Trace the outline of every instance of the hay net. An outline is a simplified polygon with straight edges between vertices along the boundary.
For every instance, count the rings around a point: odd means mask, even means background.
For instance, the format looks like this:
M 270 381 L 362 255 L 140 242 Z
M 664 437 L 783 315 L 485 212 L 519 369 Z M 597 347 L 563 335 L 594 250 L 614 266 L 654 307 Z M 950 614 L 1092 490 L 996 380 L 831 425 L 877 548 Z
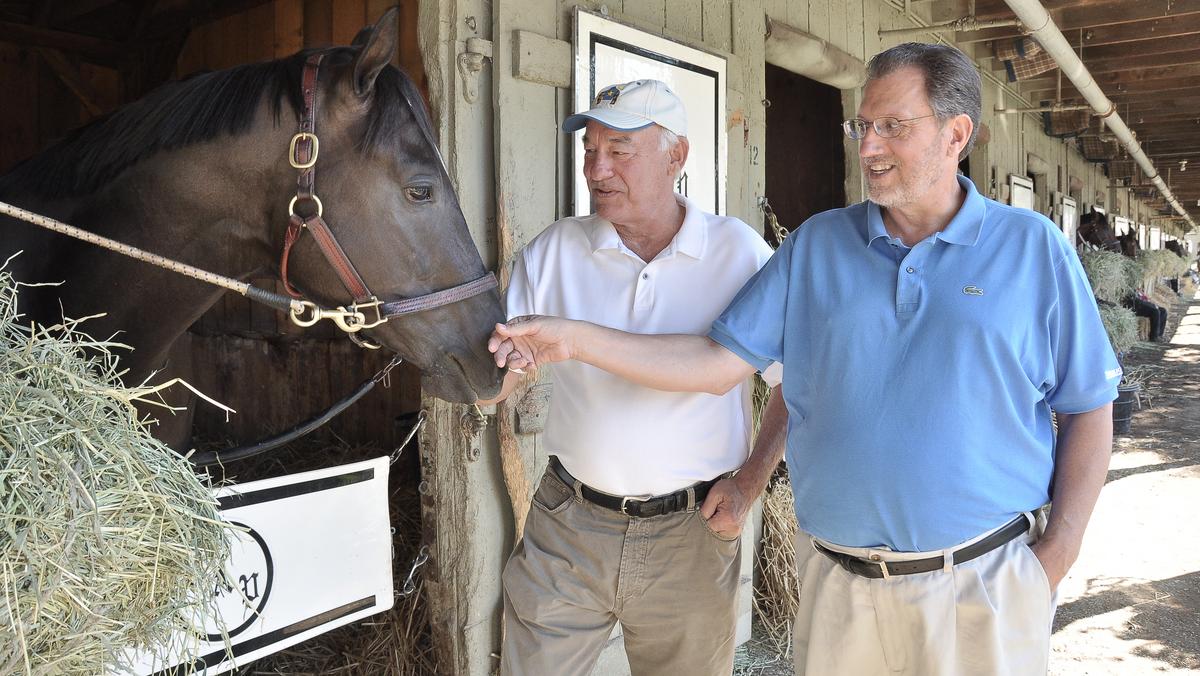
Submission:
M 191 641 L 200 618 L 192 604 L 218 580 L 228 553 L 227 534 L 208 486 L 194 474 L 188 462 L 152 437 L 132 405 L 146 392 L 121 387 L 113 342 L 91 340 L 72 319 L 50 328 L 24 324 L 17 312 L 18 285 L 0 265 L 0 674 L 92 674 L 121 670 L 126 649 L 180 651 L 179 641 Z

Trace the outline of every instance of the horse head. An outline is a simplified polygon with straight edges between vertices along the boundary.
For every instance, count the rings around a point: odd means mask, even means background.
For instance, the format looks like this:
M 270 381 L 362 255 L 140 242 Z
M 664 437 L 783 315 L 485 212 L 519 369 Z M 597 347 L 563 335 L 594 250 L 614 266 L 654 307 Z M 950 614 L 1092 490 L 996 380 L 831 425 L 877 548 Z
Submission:
M 330 230 L 363 281 L 382 302 L 416 298 L 464 284 L 488 275 L 473 241 L 437 147 L 431 122 L 418 92 L 408 77 L 389 63 L 397 48 L 397 25 L 394 10 L 386 13 L 374 27 L 362 30 L 351 48 L 340 48 L 323 55 L 316 80 L 316 135 L 319 139 L 314 190 L 321 203 L 301 204 L 300 210 L 322 209 Z M 422 369 L 424 388 L 443 399 L 466 402 L 496 393 L 501 377 L 485 347 L 493 325 L 504 318 L 498 292 L 493 288 L 468 298 L 392 319 L 365 332 L 373 340 L 403 356 Z M 301 237 L 287 258 L 288 281 L 322 305 L 346 305 L 349 301 L 344 277 L 312 237 Z
M 1131 258 L 1136 258 L 1139 251 L 1140 247 L 1136 233 L 1132 231 L 1118 237 L 1120 252 L 1124 255 Z
M 308 299 L 329 309 L 359 301 L 310 234 L 293 238 L 291 215 L 307 218 L 319 212 L 346 261 L 380 303 L 394 304 L 451 289 L 450 303 L 419 303 L 417 309 L 360 332 L 421 368 L 426 392 L 451 401 L 470 402 L 496 394 L 502 378 L 485 346 L 494 323 L 505 318 L 496 288 L 477 284 L 458 294 L 463 284 L 488 274 L 472 239 L 437 148 L 430 120 L 413 82 L 389 63 L 398 45 L 395 9 L 361 32 L 354 44 L 198 75 L 166 85 L 83 128 L 0 177 L 0 198 L 102 235 L 226 276 L 249 280 L 281 267 L 281 252 L 287 250 L 288 280 Z M 97 336 L 121 332 L 121 340 L 136 348 L 122 362 L 135 382 L 163 368 L 172 345 L 224 292 L 218 288 L 1 217 L 0 259 L 21 248 L 19 278 L 30 282 L 68 278 L 62 287 L 32 289 L 21 299 L 36 319 L 54 321 L 59 311 L 75 317 L 106 313 L 88 325 Z M 321 56 L 310 90 L 302 92 L 314 53 Z M 300 144 L 314 163 L 307 170 L 295 167 Z M 299 144 L 297 130 L 305 119 L 312 126 Z
M 1077 230 L 1077 236 L 1084 241 L 1100 248 L 1112 251 L 1120 251 L 1120 243 L 1106 215 L 1093 210 L 1081 217 Z

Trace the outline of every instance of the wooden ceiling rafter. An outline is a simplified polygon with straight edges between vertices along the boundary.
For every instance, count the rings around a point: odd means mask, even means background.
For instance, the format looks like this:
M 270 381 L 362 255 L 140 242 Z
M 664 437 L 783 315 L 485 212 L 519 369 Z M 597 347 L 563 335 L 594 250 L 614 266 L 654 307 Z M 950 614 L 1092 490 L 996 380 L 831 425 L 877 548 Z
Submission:
M 1076 46 L 1080 44 L 1077 40 L 1082 39 L 1085 57 L 1089 46 L 1115 45 L 1144 40 L 1150 37 L 1167 37 L 1200 34 L 1200 11 L 1183 14 L 1112 25 L 1091 25 L 1086 22 L 1072 26 L 1058 25 L 1065 37 Z M 1022 36 L 1021 32 L 1010 27 L 977 31 L 955 33 L 955 41 L 961 43 L 975 43 L 1018 38 Z
M 49 24 L 57 26 L 69 23 L 116 4 L 120 0 L 75 0 L 65 3 L 61 2 L 55 3 L 56 7 L 47 18 Z
M 1042 0 L 1067 40 L 1073 43 L 1091 75 L 1135 135 L 1140 145 L 1192 218 L 1200 218 L 1200 112 L 1200 0 Z M 1058 70 L 1018 83 L 1014 86 L 1033 103 L 1054 101 L 1060 92 Z M 985 41 L 1015 38 L 1021 33 L 1016 28 L 1002 28 L 956 34 L 956 39 L 991 50 Z M 1011 19 L 1014 15 L 1003 0 L 975 0 L 977 19 Z M 966 0 L 947 0 L 934 4 L 935 20 L 952 19 L 947 13 L 965 13 Z M 1077 89 L 1064 78 L 1061 85 L 1061 101 L 1067 104 L 1084 102 Z M 1091 129 L 1084 135 L 1111 137 L 1094 116 Z M 1153 207 L 1161 209 L 1161 198 L 1157 195 L 1144 200 Z M 1179 161 L 1187 158 L 1191 171 L 1179 172 Z M 999 71 L 1001 63 L 993 58 L 990 66 Z
M 124 45 L 117 41 L 20 23 L 0 21 L 0 40 L 23 47 L 46 47 L 77 55 L 91 62 L 102 65 L 113 66 L 117 64 L 125 53 Z

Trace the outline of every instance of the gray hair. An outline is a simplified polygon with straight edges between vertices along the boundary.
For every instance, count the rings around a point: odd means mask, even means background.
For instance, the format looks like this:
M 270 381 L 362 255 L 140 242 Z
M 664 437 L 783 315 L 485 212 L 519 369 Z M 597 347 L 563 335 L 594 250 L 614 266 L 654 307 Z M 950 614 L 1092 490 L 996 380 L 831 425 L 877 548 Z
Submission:
M 961 114 L 967 115 L 972 121 L 972 132 L 959 157 L 960 161 L 970 153 L 974 146 L 980 124 L 982 102 L 980 77 L 973 62 L 960 50 L 948 46 L 910 42 L 895 46 L 874 56 L 867 65 L 867 81 L 884 77 L 900 69 L 908 67 L 918 68 L 924 75 L 927 97 L 934 113 L 941 122 Z
M 656 125 L 660 133 L 659 140 L 659 151 L 669 152 L 679 145 L 681 137 L 673 132 L 660 125 Z M 678 182 L 680 175 L 679 171 L 673 179 Z M 680 172 L 683 172 L 681 167 Z
M 679 136 L 673 132 L 661 126 L 657 126 L 660 132 L 659 149 L 663 151 L 668 151 L 674 149 L 679 143 Z

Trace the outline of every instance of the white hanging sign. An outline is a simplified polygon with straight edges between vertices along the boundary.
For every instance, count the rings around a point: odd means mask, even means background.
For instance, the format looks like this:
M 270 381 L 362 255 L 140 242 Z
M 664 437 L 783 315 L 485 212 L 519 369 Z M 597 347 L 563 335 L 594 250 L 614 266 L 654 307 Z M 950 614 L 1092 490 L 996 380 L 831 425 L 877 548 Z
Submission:
M 193 635 L 179 634 L 157 653 L 128 654 L 131 670 L 118 673 L 129 674 L 222 673 L 339 627 L 386 610 L 394 604 L 388 494 L 389 457 L 232 486 L 214 491 L 223 517 L 238 529 L 230 529 L 231 551 L 227 576 L 205 591 L 216 616 Z

